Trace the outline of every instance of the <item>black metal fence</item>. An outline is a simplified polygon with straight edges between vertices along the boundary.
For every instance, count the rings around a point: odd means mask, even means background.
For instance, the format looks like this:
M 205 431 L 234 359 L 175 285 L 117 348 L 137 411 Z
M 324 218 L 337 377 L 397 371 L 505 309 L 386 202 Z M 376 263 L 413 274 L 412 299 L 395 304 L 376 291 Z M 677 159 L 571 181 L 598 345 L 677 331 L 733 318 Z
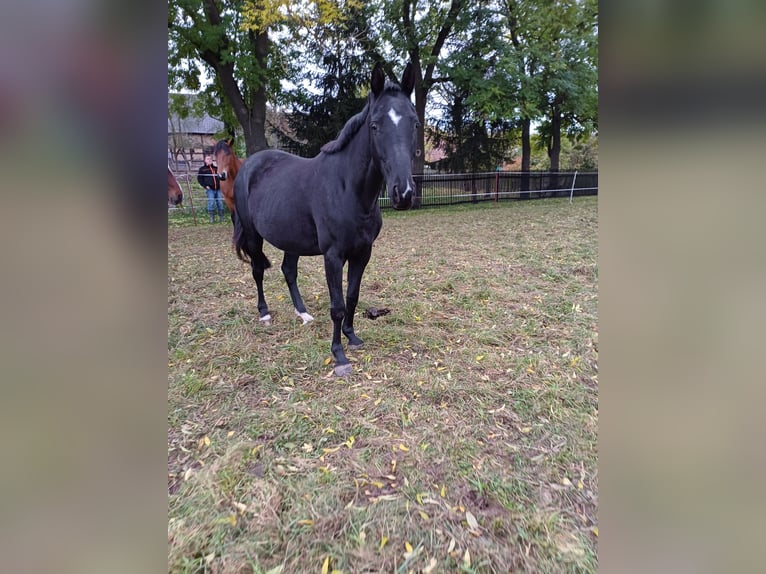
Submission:
M 420 187 L 421 207 L 425 207 L 494 201 L 535 199 L 545 197 L 564 197 L 590 195 L 598 195 L 598 172 L 562 172 L 554 173 L 541 171 L 537 172 L 498 172 L 455 174 L 426 174 L 414 176 L 416 186 Z M 381 193 L 379 202 L 382 208 L 390 208 L 390 201 L 384 189 Z

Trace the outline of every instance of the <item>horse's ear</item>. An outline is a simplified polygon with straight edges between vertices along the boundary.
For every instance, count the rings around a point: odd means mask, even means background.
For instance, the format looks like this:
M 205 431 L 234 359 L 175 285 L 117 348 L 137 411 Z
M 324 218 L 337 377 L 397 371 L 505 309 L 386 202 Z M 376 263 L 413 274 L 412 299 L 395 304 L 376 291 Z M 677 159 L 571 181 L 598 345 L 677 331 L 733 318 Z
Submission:
M 231 148 L 233 148 L 234 140 L 234 139 L 235 138 L 231 137 L 227 140 L 226 141 L 227 145 Z
M 413 90 L 415 82 L 415 75 L 414 68 L 411 62 L 408 62 L 403 73 L 402 78 L 400 85 L 403 92 L 409 97 Z
M 373 93 L 376 98 L 382 93 L 385 83 L 385 76 L 381 62 L 377 62 L 372 72 L 371 83 L 371 88 Z

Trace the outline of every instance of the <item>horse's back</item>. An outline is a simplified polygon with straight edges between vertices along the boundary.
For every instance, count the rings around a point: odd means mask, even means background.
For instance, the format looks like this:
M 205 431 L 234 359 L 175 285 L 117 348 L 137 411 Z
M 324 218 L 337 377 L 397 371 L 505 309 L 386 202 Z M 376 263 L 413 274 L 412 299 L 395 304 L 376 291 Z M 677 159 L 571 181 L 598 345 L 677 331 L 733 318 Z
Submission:
M 238 210 L 246 210 L 248 223 L 257 233 L 277 248 L 302 255 L 316 255 L 320 254 L 313 212 L 313 193 L 315 189 L 311 182 L 312 160 L 293 155 L 280 150 L 264 150 L 249 157 L 244 161 L 235 184 L 242 187 L 242 193 L 235 187 L 235 197 Z

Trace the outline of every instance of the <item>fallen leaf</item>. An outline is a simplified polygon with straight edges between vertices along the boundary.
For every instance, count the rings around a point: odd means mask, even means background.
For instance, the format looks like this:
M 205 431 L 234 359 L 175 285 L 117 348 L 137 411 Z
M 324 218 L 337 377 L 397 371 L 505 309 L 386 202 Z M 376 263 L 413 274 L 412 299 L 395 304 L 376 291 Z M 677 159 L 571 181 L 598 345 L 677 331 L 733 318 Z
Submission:
M 443 498 L 447 497 L 446 496 L 446 485 L 443 485 L 440 492 L 440 496 Z
M 353 445 L 355 441 L 355 438 L 352 434 L 344 444 L 350 449 Z
M 450 553 L 454 550 L 456 543 L 455 539 L 453 538 L 452 537 L 448 546 L 447 552 Z
M 408 447 L 403 444 L 400 443 L 398 446 L 399 450 L 404 451 L 406 452 L 410 450 Z
M 465 515 L 470 530 L 479 531 L 479 526 L 478 522 L 474 516 L 470 511 L 466 510 Z
M 438 563 L 436 558 L 432 557 L 429 562 L 427 566 L 422 570 L 423 574 L 429 574 L 434 570 Z
M 427 513 L 421 510 L 419 513 L 422 519 L 426 521 L 430 520 L 430 518 Z
M 312 526 L 314 523 L 314 521 L 310 519 L 300 519 L 302 520 L 298 520 L 297 522 L 299 525 L 308 526 Z
M 468 549 L 466 549 L 463 559 L 463 563 L 466 568 L 470 568 L 471 564 L 471 560 L 470 553 Z
M 409 542 L 405 541 L 405 548 L 407 552 L 412 553 L 413 549 L 413 548 Z
M 327 357 L 324 361 L 324 365 L 329 365 L 332 360 L 332 357 Z
M 304 443 L 303 447 L 302 445 L 302 450 L 303 450 L 308 453 L 313 451 L 313 445 L 310 443 Z
M 236 501 L 233 501 L 233 505 L 240 513 L 244 514 L 247 510 L 247 505 L 244 504 Z
M 379 547 L 379 551 L 380 550 L 385 546 L 388 541 L 388 537 L 382 535 L 381 540 Z
M 329 563 L 330 559 L 329 554 L 325 559 L 322 567 L 321 574 L 328 574 L 329 570 Z
M 235 432 L 233 431 L 229 431 L 227 434 L 227 438 L 229 438 L 235 434 Z
M 479 362 L 484 359 L 484 355 L 480 355 L 476 356 L 476 361 Z

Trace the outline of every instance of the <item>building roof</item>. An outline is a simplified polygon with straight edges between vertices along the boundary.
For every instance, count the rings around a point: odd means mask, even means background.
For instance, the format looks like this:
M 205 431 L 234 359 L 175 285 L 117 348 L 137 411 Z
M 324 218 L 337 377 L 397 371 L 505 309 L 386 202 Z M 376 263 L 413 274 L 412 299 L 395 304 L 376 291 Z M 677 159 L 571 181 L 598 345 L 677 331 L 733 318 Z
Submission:
M 224 130 L 224 122 L 212 117 L 206 113 L 201 116 L 196 116 L 190 115 L 185 118 L 179 118 L 177 114 L 173 113 L 169 113 L 167 128 L 168 128 L 168 134 L 174 133 L 197 134 L 208 134 L 210 135 L 218 133 Z M 194 96 L 190 94 L 185 94 L 190 103 Z M 176 98 L 180 94 L 171 94 Z

